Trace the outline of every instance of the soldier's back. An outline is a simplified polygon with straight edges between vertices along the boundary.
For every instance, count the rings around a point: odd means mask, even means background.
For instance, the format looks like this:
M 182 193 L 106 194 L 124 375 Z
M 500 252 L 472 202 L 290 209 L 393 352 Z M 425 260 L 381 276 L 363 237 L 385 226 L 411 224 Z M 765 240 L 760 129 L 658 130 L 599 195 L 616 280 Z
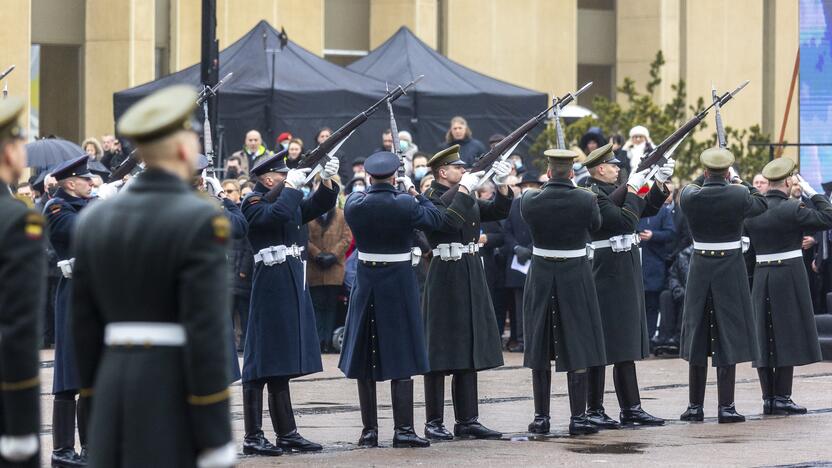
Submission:
M 520 205 L 523 218 L 530 228 L 535 246 L 546 248 L 567 249 L 579 249 L 584 247 L 589 240 L 589 233 L 599 228 L 600 224 L 596 195 L 584 188 L 575 187 L 568 181 L 554 181 L 547 184 L 540 190 L 530 190 L 524 194 Z

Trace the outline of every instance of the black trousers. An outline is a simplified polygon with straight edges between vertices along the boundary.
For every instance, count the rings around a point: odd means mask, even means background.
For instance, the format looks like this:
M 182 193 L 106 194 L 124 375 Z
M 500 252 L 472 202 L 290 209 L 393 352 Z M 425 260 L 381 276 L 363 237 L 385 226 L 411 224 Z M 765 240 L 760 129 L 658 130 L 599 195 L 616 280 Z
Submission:
M 656 291 L 645 291 L 645 304 L 648 334 L 648 339 L 653 340 L 658 327 L 658 320 L 660 312 L 660 302 L 659 300 L 660 292 Z
M 239 317 L 239 330 L 234 331 L 235 337 L 239 332 L 239 340 L 237 348 L 239 350 L 244 349 L 245 345 L 246 336 L 250 302 L 250 294 L 235 294 L 233 295 L 232 308 L 232 327 L 235 322 L 235 317 Z
M 316 318 L 317 331 L 321 346 L 322 351 L 326 351 L 331 347 L 336 318 L 338 307 L 338 296 L 341 290 L 341 286 L 314 286 L 310 287 L 310 293 Z
M 45 346 L 54 346 L 55 342 L 55 332 L 54 328 L 55 324 L 55 300 L 56 292 L 60 277 L 52 276 L 48 276 L 47 283 L 46 300 L 44 306 L 43 328 L 42 345 Z
M 490 291 L 496 318 L 498 333 L 501 338 L 505 330 L 505 323 L 508 315 L 507 290 L 505 288 L 497 287 L 492 287 Z M 512 301 L 513 303 L 513 296 Z
M 677 304 L 669 290 L 665 290 L 660 293 L 659 298 L 661 321 L 659 328 L 658 343 L 666 343 L 671 340 L 677 343 L 679 342 L 681 330 L 681 322 L 680 318 L 683 306 L 682 302 Z
M 511 317 L 511 339 L 519 343 L 524 343 L 523 320 L 523 300 L 524 288 L 511 288 L 510 290 L 513 295 L 514 302 L 514 306 Z

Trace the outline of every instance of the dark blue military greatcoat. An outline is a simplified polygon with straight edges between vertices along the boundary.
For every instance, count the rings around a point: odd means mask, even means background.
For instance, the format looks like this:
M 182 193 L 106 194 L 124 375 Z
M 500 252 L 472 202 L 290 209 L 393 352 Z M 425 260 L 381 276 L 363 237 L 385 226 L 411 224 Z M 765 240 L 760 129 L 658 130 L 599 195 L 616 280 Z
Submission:
M 69 324 L 71 280 L 62 276 L 59 280 L 55 302 L 55 347 L 53 393 L 68 391 L 76 391 L 81 388 L 75 356 L 75 351 L 72 336 L 68 329 Z M 87 205 L 89 200 L 75 197 L 66 193 L 63 189 L 59 189 L 54 197 L 44 207 L 44 214 L 47 220 L 49 239 L 57 255 L 60 260 L 68 260 L 73 257 L 71 250 L 71 245 L 75 224 L 80 211 Z
M 243 382 L 272 377 L 294 377 L 322 371 L 322 365 L 314 311 L 305 277 L 305 264 L 300 258 L 287 256 L 284 263 L 266 266 L 260 261 L 254 267 L 250 311 L 244 353 Z M 331 190 L 323 185 L 307 200 L 301 191 L 285 187 L 272 203 L 265 196 L 269 190 L 259 182 L 253 192 L 243 201 L 242 211 L 249 225 L 248 238 L 255 253 L 267 247 L 281 245 L 290 246 L 294 244 L 304 246 L 306 239 L 303 225 L 322 215 L 335 205 L 339 189 L 335 184 Z
M 414 269 L 409 261 L 372 265 L 359 261 L 355 283 L 351 295 L 344 340 L 339 367 L 348 378 L 374 380 L 400 379 L 426 373 L 429 369 L 420 306 L 418 285 Z M 358 251 L 366 253 L 389 254 L 410 252 L 415 240 L 414 228 L 430 232 L 442 226 L 442 213 L 424 196 L 413 197 L 402 193 L 389 184 L 375 184 L 366 192 L 355 192 L 348 198 L 345 208 L 346 221 L 353 233 Z

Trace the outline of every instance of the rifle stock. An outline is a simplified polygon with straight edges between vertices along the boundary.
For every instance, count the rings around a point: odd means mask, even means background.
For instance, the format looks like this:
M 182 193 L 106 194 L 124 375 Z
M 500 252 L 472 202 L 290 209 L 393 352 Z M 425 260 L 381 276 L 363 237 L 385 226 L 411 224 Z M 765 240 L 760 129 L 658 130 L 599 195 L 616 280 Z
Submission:
M 133 150 L 123 162 L 117 167 L 112 171 L 106 183 L 110 183 L 121 180 L 126 176 L 130 174 L 137 166 L 139 162 L 135 156 L 136 150 Z

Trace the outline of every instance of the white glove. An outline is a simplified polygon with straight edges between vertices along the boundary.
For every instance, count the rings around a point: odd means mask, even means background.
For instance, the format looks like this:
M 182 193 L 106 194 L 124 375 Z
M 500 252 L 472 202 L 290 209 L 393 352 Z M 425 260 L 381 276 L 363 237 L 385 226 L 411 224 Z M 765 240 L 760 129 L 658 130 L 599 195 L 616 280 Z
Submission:
M 480 171 L 475 173 L 464 173 L 460 181 L 459 185 L 466 188 L 469 194 L 472 193 L 477 186 L 479 182 L 480 177 L 484 174 L 484 171 Z
M 98 198 L 102 199 L 106 199 L 118 194 L 120 188 L 124 185 L 123 181 L 119 180 L 111 183 L 104 184 L 98 188 Z
M 206 185 L 208 192 L 218 197 L 223 190 L 221 185 L 218 179 L 212 177 L 204 176 L 203 179 Z
M 738 183 L 742 182 L 742 180 L 736 171 L 733 167 L 729 167 L 728 173 L 729 175 L 729 182 L 734 183 Z
M 285 183 L 288 187 L 299 190 L 305 183 L 307 175 L 311 172 L 311 168 L 306 168 L 304 169 L 293 169 L 289 171 L 285 179 Z
M 415 188 L 415 186 L 410 177 L 406 176 L 401 176 L 403 177 L 397 177 L 396 180 L 397 183 L 401 183 L 404 187 L 404 192 L 409 192 L 411 188 Z
M 644 185 L 646 176 L 649 171 L 649 168 L 639 172 L 637 172 L 630 175 L 627 181 L 627 185 L 633 188 L 637 193 L 640 188 Z
M 510 174 L 512 168 L 512 164 L 507 161 L 498 161 L 492 166 L 494 173 L 494 182 L 499 186 L 505 185 L 507 179 Z
M 674 158 L 668 158 L 666 162 L 661 167 L 658 171 L 655 176 L 656 181 L 663 184 L 667 182 L 672 176 L 674 172 L 674 169 L 676 164 Z
M 236 461 L 236 444 L 232 442 L 223 446 L 205 450 L 200 453 L 197 458 L 197 468 L 228 468 L 234 465 Z
M 323 169 L 320 174 L 322 180 L 330 180 L 333 176 L 338 174 L 339 168 L 340 163 L 338 158 L 333 157 L 326 163 Z
M 34 434 L 16 436 L 4 435 L 0 437 L 0 454 L 2 458 L 11 462 L 22 462 L 34 456 L 37 452 L 39 443 L 38 436 Z
M 804 195 L 808 197 L 813 197 L 811 196 L 817 195 L 817 191 L 801 176 L 798 174 L 794 177 L 796 177 L 799 185 Z

